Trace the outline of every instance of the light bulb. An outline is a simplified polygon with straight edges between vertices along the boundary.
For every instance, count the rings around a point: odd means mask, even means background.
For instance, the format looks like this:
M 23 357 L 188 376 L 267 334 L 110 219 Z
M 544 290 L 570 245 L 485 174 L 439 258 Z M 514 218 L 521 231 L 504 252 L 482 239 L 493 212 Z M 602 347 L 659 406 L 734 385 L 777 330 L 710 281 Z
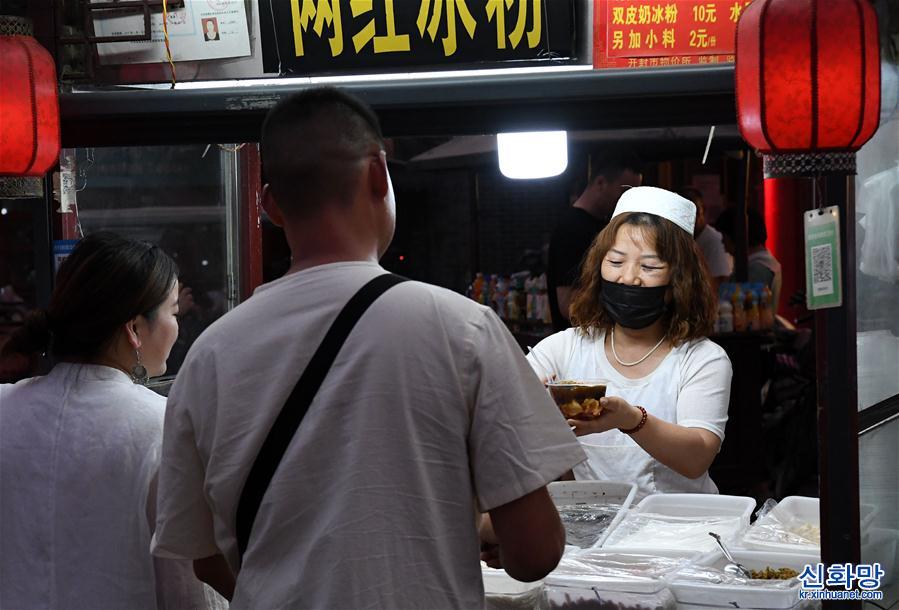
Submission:
M 501 133 L 497 135 L 498 157 L 501 174 L 509 178 L 516 179 L 534 179 L 552 177 L 560 174 L 568 167 L 567 131 L 545 131 L 536 132 Z

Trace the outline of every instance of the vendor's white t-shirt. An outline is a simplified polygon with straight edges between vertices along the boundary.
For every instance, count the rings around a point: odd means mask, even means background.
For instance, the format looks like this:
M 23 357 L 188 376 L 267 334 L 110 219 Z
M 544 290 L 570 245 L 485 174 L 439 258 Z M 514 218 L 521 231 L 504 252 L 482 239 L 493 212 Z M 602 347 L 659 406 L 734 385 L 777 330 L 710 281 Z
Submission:
M 448 290 L 411 281 L 393 287 L 376 300 L 349 335 L 281 462 L 260 507 L 241 566 L 237 554 L 234 517 L 241 489 L 265 436 L 288 395 L 338 312 L 362 285 L 385 271 L 374 263 L 352 262 L 323 265 L 289 275 L 259 288 L 252 298 L 213 324 L 193 346 L 170 393 L 166 418 L 154 554 L 198 559 L 221 551 L 239 574 L 232 608 L 480 608 L 484 603 L 474 514 L 508 503 L 547 484 L 584 459 L 585 455 L 507 329 L 491 310 Z
M 537 375 L 546 380 L 554 375 L 559 379 L 607 379 L 607 396 L 619 396 L 631 404 L 642 406 L 652 415 L 678 425 L 709 430 L 723 440 L 728 410 L 732 370 L 728 356 L 722 348 L 708 339 L 689 342 L 671 350 L 651 374 L 641 379 L 629 379 L 620 374 L 607 359 L 604 347 L 604 332 L 598 332 L 594 340 L 575 328 L 551 335 L 533 348 L 527 357 Z M 593 479 L 636 483 L 640 495 L 681 492 L 696 493 L 717 493 L 717 489 L 707 473 L 696 479 L 688 479 L 655 460 L 628 435 L 614 430 L 579 437 L 589 459 L 574 469 L 576 479 Z
M 711 277 L 730 277 L 733 271 L 733 267 L 732 258 L 728 256 L 724 246 L 722 234 L 710 225 L 706 225 L 695 241 L 699 247 L 708 268 Z

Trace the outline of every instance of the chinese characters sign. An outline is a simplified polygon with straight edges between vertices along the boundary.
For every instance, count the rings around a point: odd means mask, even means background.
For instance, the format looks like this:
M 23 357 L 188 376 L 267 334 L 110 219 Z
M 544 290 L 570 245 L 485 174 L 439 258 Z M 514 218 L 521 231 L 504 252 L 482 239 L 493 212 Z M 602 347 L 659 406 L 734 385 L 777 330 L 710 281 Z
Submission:
M 260 3 L 260 22 L 262 34 L 264 67 L 266 72 L 299 73 L 471 63 L 536 60 L 552 57 L 571 58 L 574 54 L 574 10 L 572 0 L 284 0 Z
M 599 68 L 620 68 L 719 63 L 734 62 L 736 24 L 742 12 L 752 0 L 597 0 L 594 16 L 594 67 Z

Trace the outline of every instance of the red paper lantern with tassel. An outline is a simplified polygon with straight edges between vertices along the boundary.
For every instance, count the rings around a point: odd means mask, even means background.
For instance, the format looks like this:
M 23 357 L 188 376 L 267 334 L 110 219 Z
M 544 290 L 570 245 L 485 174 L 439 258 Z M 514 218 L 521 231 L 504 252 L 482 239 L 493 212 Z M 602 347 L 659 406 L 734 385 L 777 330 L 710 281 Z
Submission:
M 48 51 L 29 35 L 8 35 L 12 23 L 18 28 L 30 28 L 30 23 L 20 17 L 0 17 L 0 107 L 0 176 L 39 176 L 47 172 L 55 163 L 58 157 L 60 146 L 59 111 L 57 81 L 54 61 Z
M 764 154 L 765 176 L 804 176 L 834 173 L 855 173 L 855 152 L 877 131 L 880 109 L 880 63 L 877 18 L 868 0 L 756 0 L 744 10 L 737 25 L 736 44 L 736 88 L 738 121 L 744 140 Z

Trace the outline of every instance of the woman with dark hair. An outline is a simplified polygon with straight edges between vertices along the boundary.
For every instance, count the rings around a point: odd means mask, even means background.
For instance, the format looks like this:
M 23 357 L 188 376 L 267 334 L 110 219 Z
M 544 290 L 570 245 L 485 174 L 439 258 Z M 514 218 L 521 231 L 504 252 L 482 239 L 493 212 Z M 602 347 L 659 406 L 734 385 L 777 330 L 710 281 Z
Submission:
M 47 375 L 0 386 L 0 596 L 4 608 L 126 608 L 191 607 L 204 604 L 204 589 L 190 574 L 190 566 L 152 559 L 149 550 L 155 515 L 155 480 L 161 445 L 165 399 L 142 385 L 148 378 L 165 373 L 167 357 L 177 335 L 177 269 L 173 261 L 155 245 L 133 241 L 108 233 L 94 233 L 81 240 L 60 267 L 49 309 L 33 313 L 3 349 L 7 352 L 51 354 L 57 363 Z
M 706 338 L 715 324 L 716 304 L 705 267 L 693 238 L 696 208 L 690 201 L 672 192 L 652 187 L 635 187 L 623 193 L 610 224 L 597 236 L 586 257 L 570 311 L 575 327 L 555 334 L 542 341 L 527 356 L 534 370 L 545 380 L 602 379 L 608 386 L 599 417 L 591 421 L 568 420 L 590 458 L 574 468 L 575 478 L 633 482 L 638 485 L 640 495 L 669 492 L 718 492 L 707 472 L 723 442 L 732 373 L 730 362 L 723 349 Z

